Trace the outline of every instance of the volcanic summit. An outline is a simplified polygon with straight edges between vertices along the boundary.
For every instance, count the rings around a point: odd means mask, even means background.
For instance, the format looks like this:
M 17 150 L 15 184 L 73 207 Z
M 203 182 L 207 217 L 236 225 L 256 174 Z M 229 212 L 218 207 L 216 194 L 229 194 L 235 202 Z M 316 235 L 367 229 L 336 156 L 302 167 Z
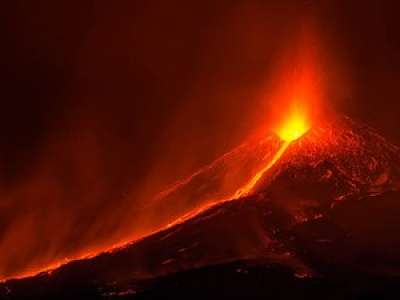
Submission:
M 83 297 L 74 292 L 85 290 L 92 297 L 115 297 L 119 296 L 134 297 L 146 294 L 146 290 L 160 278 L 185 274 L 181 280 L 186 281 L 188 276 L 201 276 L 196 273 L 184 273 L 216 267 L 229 269 L 235 263 L 234 272 L 251 273 L 254 268 L 267 268 L 270 273 L 277 268 L 287 274 L 288 278 L 305 278 L 355 276 L 400 276 L 400 239 L 396 233 L 400 226 L 397 216 L 400 211 L 400 149 L 386 140 L 370 127 L 344 116 L 338 116 L 310 128 L 305 124 L 300 124 L 305 130 L 293 134 L 283 130 L 286 140 L 272 133 L 261 140 L 245 143 L 157 196 L 147 207 L 148 211 L 162 211 L 158 225 L 161 229 L 125 246 L 89 259 L 73 261 L 49 273 L 43 273 L 30 278 L 8 281 L 2 284 L 2 294 L 10 299 L 20 299 L 32 297 L 51 298 L 62 294 L 66 297 Z

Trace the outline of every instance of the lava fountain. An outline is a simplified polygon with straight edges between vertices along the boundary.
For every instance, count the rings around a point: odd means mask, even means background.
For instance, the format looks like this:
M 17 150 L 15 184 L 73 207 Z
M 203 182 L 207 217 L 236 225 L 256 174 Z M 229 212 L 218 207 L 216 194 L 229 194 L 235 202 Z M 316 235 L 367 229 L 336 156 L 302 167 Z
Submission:
M 306 109 L 302 108 L 299 104 L 294 104 L 292 111 L 288 115 L 285 122 L 282 125 L 277 131 L 278 136 L 287 143 L 289 143 L 299 138 L 309 131 L 311 127 L 310 121 L 307 116 Z

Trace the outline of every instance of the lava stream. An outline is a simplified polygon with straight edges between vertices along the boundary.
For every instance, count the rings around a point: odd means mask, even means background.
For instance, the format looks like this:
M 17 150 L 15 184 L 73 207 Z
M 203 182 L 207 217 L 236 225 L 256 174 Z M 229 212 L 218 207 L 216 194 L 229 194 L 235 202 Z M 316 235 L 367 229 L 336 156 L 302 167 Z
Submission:
M 263 175 L 279 160 L 286 150 L 290 144 L 290 141 L 285 141 L 281 146 L 270 162 L 266 165 L 259 171 L 256 174 L 248 183 L 236 191 L 232 198 L 232 199 L 236 199 L 245 196 L 249 195 L 252 191 L 254 187 Z

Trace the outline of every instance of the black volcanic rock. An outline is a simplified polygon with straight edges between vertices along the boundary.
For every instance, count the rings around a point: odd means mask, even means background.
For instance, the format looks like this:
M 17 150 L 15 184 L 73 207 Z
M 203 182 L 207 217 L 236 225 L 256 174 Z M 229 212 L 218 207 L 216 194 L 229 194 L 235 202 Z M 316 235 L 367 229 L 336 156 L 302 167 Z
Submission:
M 400 277 L 400 223 L 398 218 L 400 211 L 400 192 L 388 192 L 375 196 L 370 196 L 355 200 L 340 203 L 332 209 L 327 217 L 297 225 L 291 230 L 292 240 L 291 238 L 292 247 L 303 261 L 307 261 L 307 265 L 323 274 L 329 274 L 333 272 L 347 272 Z
M 51 273 L 21 280 L 11 280 L 2 285 L 2 294 L 9 299 L 57 297 L 62 294 L 68 299 L 81 297 L 78 291 L 87 291 L 87 297 L 113 296 L 140 297 L 157 284 L 158 277 L 177 278 L 188 270 L 200 270 L 187 273 L 196 276 L 211 266 L 229 270 L 226 281 L 233 280 L 232 272 L 259 272 L 259 268 L 273 268 L 263 273 L 268 278 L 283 272 L 288 283 L 299 288 L 299 277 L 306 286 L 315 280 L 316 275 L 337 282 L 352 277 L 360 278 L 359 285 L 362 290 L 370 278 L 395 282 L 400 275 L 400 240 L 398 236 L 400 221 L 397 217 L 400 213 L 400 151 L 369 127 L 355 122 L 346 117 L 341 117 L 314 128 L 300 139 L 292 143 L 273 167 L 265 173 L 252 194 L 247 197 L 217 204 L 193 217 L 125 247 L 90 259 L 72 262 Z M 201 192 L 214 195 L 222 183 L 228 195 L 232 188 L 223 184 L 227 178 L 237 178 L 230 174 L 230 170 L 241 167 L 246 170 L 247 178 L 264 157 L 271 157 L 271 151 L 280 146 L 276 138 L 270 137 L 258 144 L 248 145 L 233 152 L 176 186 L 161 197 L 169 204 L 177 200 L 195 209 L 200 204 Z M 354 295 L 352 290 L 340 285 L 346 295 Z M 243 266 L 231 269 L 238 262 Z M 187 282 L 184 277 L 176 281 Z M 168 215 L 177 212 L 171 210 Z
M 377 194 L 390 190 L 398 190 L 400 186 L 400 151 L 398 147 L 391 144 L 371 128 L 365 125 L 357 123 L 346 117 L 342 117 L 333 121 L 328 122 L 321 126 L 314 128 L 302 138 L 291 144 L 283 156 L 276 164 L 273 170 L 259 184 L 260 189 L 270 190 L 274 187 L 280 187 L 288 182 L 292 182 L 294 186 L 300 186 L 304 184 L 321 186 L 321 190 L 325 190 L 325 195 L 332 200 L 340 201 L 352 196 L 361 196 Z
M 386 192 L 400 190 L 400 148 L 389 143 L 371 128 L 365 125 L 357 123 L 346 117 L 342 117 L 333 121 L 327 122 L 322 126 L 314 128 L 305 136 L 291 144 L 287 150 L 281 158 L 258 184 L 256 191 L 272 201 L 275 208 L 284 211 L 290 216 L 292 225 L 323 217 L 329 214 L 331 208 L 341 202 L 379 195 Z

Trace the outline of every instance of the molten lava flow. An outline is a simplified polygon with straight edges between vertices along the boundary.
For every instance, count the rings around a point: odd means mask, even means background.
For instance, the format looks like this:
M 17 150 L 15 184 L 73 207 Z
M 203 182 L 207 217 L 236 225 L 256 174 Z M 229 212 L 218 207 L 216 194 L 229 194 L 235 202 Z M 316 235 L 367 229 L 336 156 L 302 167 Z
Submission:
M 234 199 L 249 195 L 259 180 L 265 173 L 268 170 L 278 161 L 283 154 L 287 148 L 289 146 L 290 142 L 285 141 L 281 146 L 277 153 L 274 156 L 270 162 L 266 165 L 259 171 L 252 178 L 246 185 L 237 190 L 235 194 L 233 195 L 233 199 Z

